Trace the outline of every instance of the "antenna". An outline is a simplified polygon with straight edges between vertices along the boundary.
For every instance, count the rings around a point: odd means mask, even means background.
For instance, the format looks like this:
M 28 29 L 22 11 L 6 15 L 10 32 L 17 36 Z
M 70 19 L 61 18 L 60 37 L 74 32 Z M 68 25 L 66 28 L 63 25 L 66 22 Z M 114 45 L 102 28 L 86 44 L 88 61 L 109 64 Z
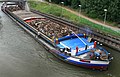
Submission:
M 85 46 L 87 45 L 76 33 L 71 30 L 75 35 L 76 36 L 83 42 Z

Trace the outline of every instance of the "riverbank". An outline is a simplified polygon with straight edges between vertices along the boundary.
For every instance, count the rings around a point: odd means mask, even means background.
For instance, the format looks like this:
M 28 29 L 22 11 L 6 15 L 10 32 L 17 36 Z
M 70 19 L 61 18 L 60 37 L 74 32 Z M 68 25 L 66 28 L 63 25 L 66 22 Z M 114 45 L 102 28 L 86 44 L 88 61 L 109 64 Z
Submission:
M 76 23 L 80 26 L 80 25 L 84 25 L 90 28 L 101 31 L 102 32 L 115 36 L 119 37 L 120 35 L 120 31 L 118 30 L 113 30 L 110 28 L 97 24 L 94 23 L 82 17 L 77 16 L 79 15 L 74 14 L 63 8 L 62 7 L 55 4 L 51 4 L 45 3 L 34 1 L 30 1 L 29 3 L 31 8 L 38 10 L 45 13 L 54 15 L 60 17 L 61 17 L 70 21 Z

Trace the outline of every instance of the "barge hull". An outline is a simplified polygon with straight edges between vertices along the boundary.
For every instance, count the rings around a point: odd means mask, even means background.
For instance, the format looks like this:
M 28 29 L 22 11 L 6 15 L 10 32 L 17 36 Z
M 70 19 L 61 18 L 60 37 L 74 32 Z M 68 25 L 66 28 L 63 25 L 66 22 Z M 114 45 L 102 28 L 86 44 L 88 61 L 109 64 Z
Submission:
M 47 40 L 45 40 L 45 38 L 41 36 L 38 36 L 38 32 L 36 31 L 32 28 L 25 22 L 14 14 L 10 12 L 10 11 L 5 9 L 4 11 L 9 17 L 10 15 L 10 19 L 11 17 L 16 23 L 17 21 L 17 25 L 18 24 L 29 33 L 41 44 L 42 44 L 45 49 L 46 49 L 54 55 L 62 60 L 66 62 L 74 65 L 88 68 L 97 69 L 107 69 L 108 65 L 106 64 L 107 65 L 102 64 L 98 65 L 100 64 L 95 65 L 97 64 L 87 64 L 83 62 L 78 62 L 70 60 L 67 60 L 67 57 L 63 56 L 62 57 L 59 55 L 60 51 L 56 50 L 55 46 L 54 45 L 50 45 L 51 42 Z

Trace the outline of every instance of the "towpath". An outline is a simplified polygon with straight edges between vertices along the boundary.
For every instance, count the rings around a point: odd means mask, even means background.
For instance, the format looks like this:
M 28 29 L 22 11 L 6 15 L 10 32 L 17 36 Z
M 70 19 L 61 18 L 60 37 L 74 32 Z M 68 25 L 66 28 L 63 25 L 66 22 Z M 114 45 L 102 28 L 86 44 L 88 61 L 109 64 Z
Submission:
M 111 29 L 118 32 L 119 31 L 120 33 L 120 29 L 116 27 L 111 26 L 98 21 L 88 17 L 78 13 L 79 12 L 77 12 L 65 7 L 62 7 L 65 9 L 70 12 L 79 16 L 88 20 L 92 22 L 103 26 Z
M 110 26 L 107 22 L 105 25 L 102 21 L 100 22 L 98 21 L 88 17 L 82 14 L 79 14 L 79 13 L 75 11 L 70 9 L 71 8 L 63 7 L 61 8 L 65 9 L 70 12 L 76 15 L 86 19 L 92 22 L 103 26 L 111 29 L 117 32 L 120 32 L 120 29 L 116 27 Z M 45 0 L 39 0 L 37 1 L 45 2 Z

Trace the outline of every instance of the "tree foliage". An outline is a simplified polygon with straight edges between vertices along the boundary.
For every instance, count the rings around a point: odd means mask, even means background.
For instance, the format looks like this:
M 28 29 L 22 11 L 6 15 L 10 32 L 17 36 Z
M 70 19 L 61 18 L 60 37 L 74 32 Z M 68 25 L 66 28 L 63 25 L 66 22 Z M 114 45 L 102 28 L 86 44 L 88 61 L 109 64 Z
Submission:
M 105 9 L 107 9 L 107 20 L 115 22 L 120 22 L 120 0 L 84 0 L 85 2 L 83 4 L 84 11 L 91 17 L 103 19 L 105 14 L 104 8 Z
M 69 6 L 70 6 L 75 9 L 79 8 L 78 5 L 81 4 L 82 6 L 82 11 L 83 11 L 89 16 L 93 18 L 98 18 L 103 20 L 105 16 L 105 12 L 104 9 L 107 9 L 107 20 L 114 22 L 116 22 L 120 23 L 120 0 L 50 0 L 53 2 L 59 4 L 63 1 L 64 3 L 64 5 Z

